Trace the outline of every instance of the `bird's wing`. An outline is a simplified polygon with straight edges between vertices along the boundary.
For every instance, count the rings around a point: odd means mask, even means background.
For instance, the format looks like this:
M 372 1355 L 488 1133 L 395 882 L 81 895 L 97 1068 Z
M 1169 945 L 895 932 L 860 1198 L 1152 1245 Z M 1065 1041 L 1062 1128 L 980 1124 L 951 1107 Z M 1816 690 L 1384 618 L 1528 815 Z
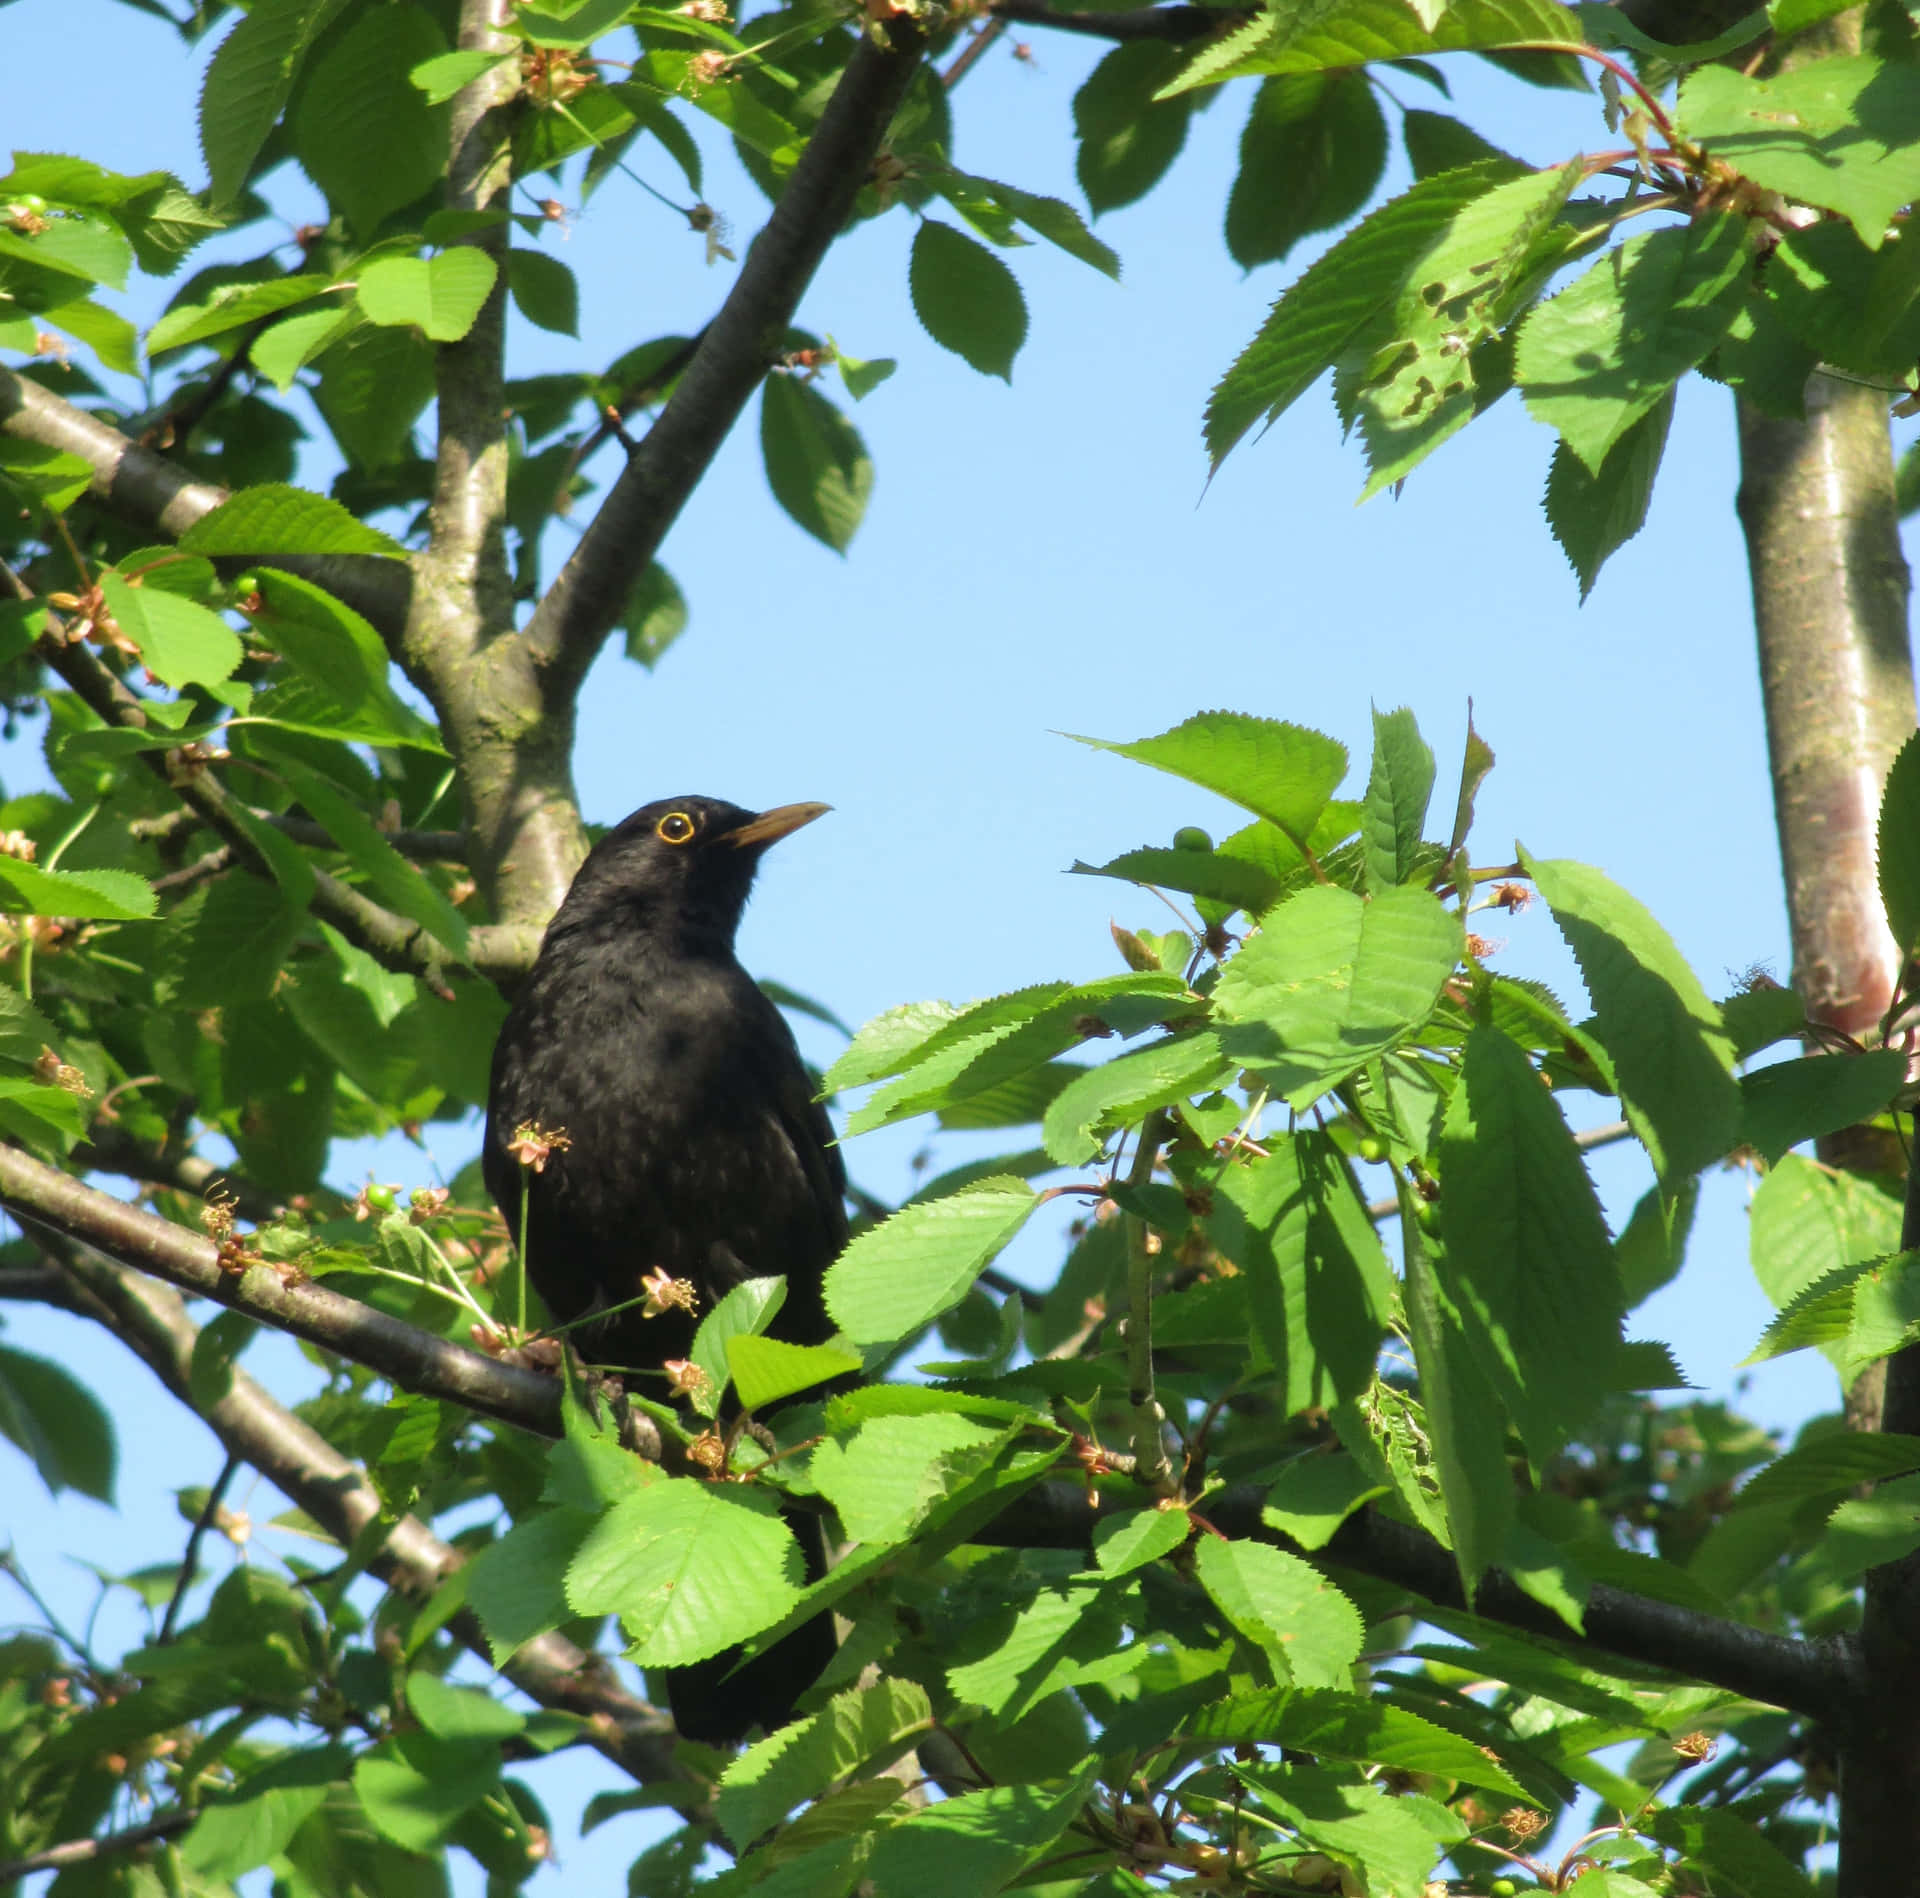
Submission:
M 847 1239 L 845 1167 L 832 1125 L 823 1105 L 815 1098 L 813 1080 L 785 1019 L 771 1003 L 763 1003 L 771 1029 L 764 1079 L 769 1108 L 806 1180 L 812 1198 L 819 1211 L 829 1247 L 828 1259 L 837 1254 Z

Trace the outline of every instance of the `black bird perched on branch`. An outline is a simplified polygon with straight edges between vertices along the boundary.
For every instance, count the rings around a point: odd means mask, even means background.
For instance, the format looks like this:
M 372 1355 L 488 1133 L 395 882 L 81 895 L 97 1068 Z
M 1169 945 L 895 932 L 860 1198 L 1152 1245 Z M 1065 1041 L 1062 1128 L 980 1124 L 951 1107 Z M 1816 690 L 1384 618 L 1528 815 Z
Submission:
M 734 957 L 734 937 L 763 851 L 828 808 L 798 803 L 756 814 L 717 799 L 689 796 L 649 803 L 597 843 L 571 885 L 495 1045 L 483 1159 L 484 1178 L 512 1233 L 521 1233 L 524 1190 L 527 1274 L 558 1320 L 569 1321 L 641 1298 L 650 1273 L 692 1282 L 699 1299 L 695 1314 L 671 1307 L 650 1318 L 635 1304 L 583 1332 L 589 1358 L 649 1373 L 688 1355 L 698 1320 L 743 1279 L 785 1274 L 788 1292 L 771 1334 L 795 1344 L 823 1343 L 833 1329 L 823 1306 L 822 1276 L 847 1239 L 844 1166 L 787 1023 Z M 830 1617 L 820 1616 L 735 1673 L 736 1652 L 668 1673 L 670 1702 L 682 1734 L 714 1743 L 739 1739 L 752 1725 L 777 1726 L 834 1652 Z M 515 1152 L 516 1131 L 528 1125 L 564 1132 L 536 1171 Z M 789 1512 L 813 1580 L 824 1568 L 818 1519 Z

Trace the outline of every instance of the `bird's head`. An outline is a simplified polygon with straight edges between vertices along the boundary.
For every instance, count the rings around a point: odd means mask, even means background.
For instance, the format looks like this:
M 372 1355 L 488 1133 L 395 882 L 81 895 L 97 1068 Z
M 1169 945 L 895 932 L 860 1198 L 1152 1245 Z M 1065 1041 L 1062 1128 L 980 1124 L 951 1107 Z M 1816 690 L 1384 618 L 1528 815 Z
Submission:
M 653 801 L 630 815 L 596 844 L 576 876 L 554 926 L 558 930 L 609 922 L 671 929 L 680 937 L 731 942 L 749 895 L 760 858 L 772 844 L 830 809 L 822 803 L 793 803 L 756 813 L 720 799 L 690 795 Z

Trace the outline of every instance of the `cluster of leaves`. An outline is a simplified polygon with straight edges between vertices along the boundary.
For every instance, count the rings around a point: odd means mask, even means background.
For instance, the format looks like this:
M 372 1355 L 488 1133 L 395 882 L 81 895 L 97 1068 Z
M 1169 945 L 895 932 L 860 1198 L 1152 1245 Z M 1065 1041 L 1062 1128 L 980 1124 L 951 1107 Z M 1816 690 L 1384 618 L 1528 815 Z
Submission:
M 197 1625 L 107 1667 L 36 1637 L 8 1648 L 6 1850 L 73 1835 L 141 1793 L 181 1819 L 178 1866 L 209 1892 L 264 1864 L 289 1891 L 436 1890 L 451 1843 L 510 1885 L 537 1864 L 545 1817 L 501 1761 L 581 1732 L 448 1683 L 450 1620 L 474 1612 L 501 1662 L 552 1628 L 592 1646 L 613 1628 L 641 1667 L 684 1666 L 835 1609 L 854 1631 L 798 1723 L 732 1759 L 682 1743 L 683 1782 L 601 1801 L 592 1823 L 672 1800 L 690 1820 L 635 1863 L 635 1890 L 687 1890 L 716 1841 L 736 1854 L 721 1889 L 1109 1892 L 1232 1876 L 1246 1890 L 1361 1889 L 1418 1898 L 1439 1865 L 1484 1890 L 1585 1787 L 1621 1813 L 1585 1850 L 1615 1894 L 1720 1886 L 1762 1898 L 1809 1890 L 1793 1863 L 1818 1840 L 1823 1766 L 1796 1719 L 1735 1695 L 1440 1607 L 1341 1563 L 1343 1524 L 1380 1510 L 1446 1543 L 1469 1586 L 1497 1565 L 1576 1635 L 1599 1583 L 1712 1616 L 1817 1631 L 1850 1625 L 1863 1568 L 1913 1548 L 1920 1443 L 1812 1425 L 1788 1454 L 1717 1406 L 1643 1396 L 1682 1381 L 1663 1347 L 1624 1342 L 1623 1317 L 1679 1268 L 1698 1170 L 1739 1152 L 1769 1166 L 1755 1208 L 1755 1261 L 1783 1313 L 1761 1350 L 1819 1344 L 1853 1367 L 1910 1341 L 1890 1183 L 1811 1167 L 1790 1146 L 1877 1112 L 1904 1082 L 1897 1055 L 1861 1049 L 1737 1072 L 1739 1060 L 1805 1029 L 1791 996 L 1763 987 L 1712 1003 L 1651 917 L 1594 869 L 1549 859 L 1476 870 L 1468 826 L 1491 752 L 1472 734 L 1446 840 L 1425 835 L 1435 762 L 1407 713 L 1383 714 L 1364 795 L 1343 801 L 1344 748 L 1302 727 L 1217 713 L 1115 751 L 1234 800 L 1252 821 L 1216 846 L 1195 828 L 1094 871 L 1190 897 L 1191 933 L 1116 932 L 1124 974 L 885 1014 L 854 1036 L 829 1085 L 869 1087 L 855 1128 L 932 1112 L 956 1127 L 1035 1126 L 1040 1145 L 948 1174 L 856 1238 L 827 1280 L 836 1345 L 805 1351 L 763 1336 L 781 1287 L 756 1280 L 706 1316 L 693 1354 L 709 1381 L 693 1419 L 650 1405 L 671 1443 L 719 1442 L 725 1462 L 643 1463 L 574 1404 L 552 1452 L 339 1369 L 306 1417 L 372 1470 L 390 1507 L 427 1516 L 490 1495 L 502 1514 L 458 1538 L 473 1556 L 423 1608 L 390 1595 L 368 1622 L 348 1597 L 378 1530 L 324 1567 L 237 1568 Z M 508 1320 L 519 1291 L 481 1214 L 373 1196 L 374 1229 L 286 1220 L 250 1242 L 448 1335 Z M 1580 960 L 1594 1015 L 1488 969 L 1473 911 L 1541 893 Z M 1617 1096 L 1658 1177 L 1623 1233 L 1610 1240 L 1560 1098 Z M 1050 1292 L 994 1302 L 979 1275 L 1036 1209 L 1050 1171 L 1092 1207 Z M 1148 1322 L 1179 1475 L 1155 1494 L 1116 1450 L 1138 1418 L 1126 1327 Z M 956 1359 L 923 1367 L 936 1381 L 806 1397 L 814 1386 L 887 1363 L 936 1325 Z M 782 1508 L 821 1511 L 844 1557 L 810 1583 Z M 1396 1274 L 1359 1185 L 1365 1167 L 1390 1169 L 1404 1242 Z M 216 1397 L 247 1331 L 227 1319 L 205 1332 L 194 1378 Z M 1920 749 L 1894 773 L 1888 835 L 1920 816 Z M 1920 926 L 1920 877 L 1887 851 L 1889 914 Z M 287 1678 L 261 1670 L 233 1616 L 266 1616 Z M 714 1434 L 726 1389 L 764 1428 Z M 918 1801 L 898 1764 L 911 1751 L 946 1796 Z M 166 1569 L 120 1581 L 159 1604 L 180 1581 Z M 1138 1043 L 1093 1066 L 1068 1057 L 1107 1039 Z M 1128 1278 L 1144 1256 L 1150 1318 Z

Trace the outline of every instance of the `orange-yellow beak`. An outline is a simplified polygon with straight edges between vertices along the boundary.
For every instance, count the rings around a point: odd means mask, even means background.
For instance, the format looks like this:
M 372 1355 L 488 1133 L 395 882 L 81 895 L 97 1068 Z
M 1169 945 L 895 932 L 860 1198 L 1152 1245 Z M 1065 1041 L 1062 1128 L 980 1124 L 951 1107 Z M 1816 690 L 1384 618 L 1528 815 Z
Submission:
M 771 844 L 827 813 L 832 807 L 823 803 L 809 802 L 784 805 L 762 813 L 739 828 L 725 834 L 724 841 L 736 847 Z

